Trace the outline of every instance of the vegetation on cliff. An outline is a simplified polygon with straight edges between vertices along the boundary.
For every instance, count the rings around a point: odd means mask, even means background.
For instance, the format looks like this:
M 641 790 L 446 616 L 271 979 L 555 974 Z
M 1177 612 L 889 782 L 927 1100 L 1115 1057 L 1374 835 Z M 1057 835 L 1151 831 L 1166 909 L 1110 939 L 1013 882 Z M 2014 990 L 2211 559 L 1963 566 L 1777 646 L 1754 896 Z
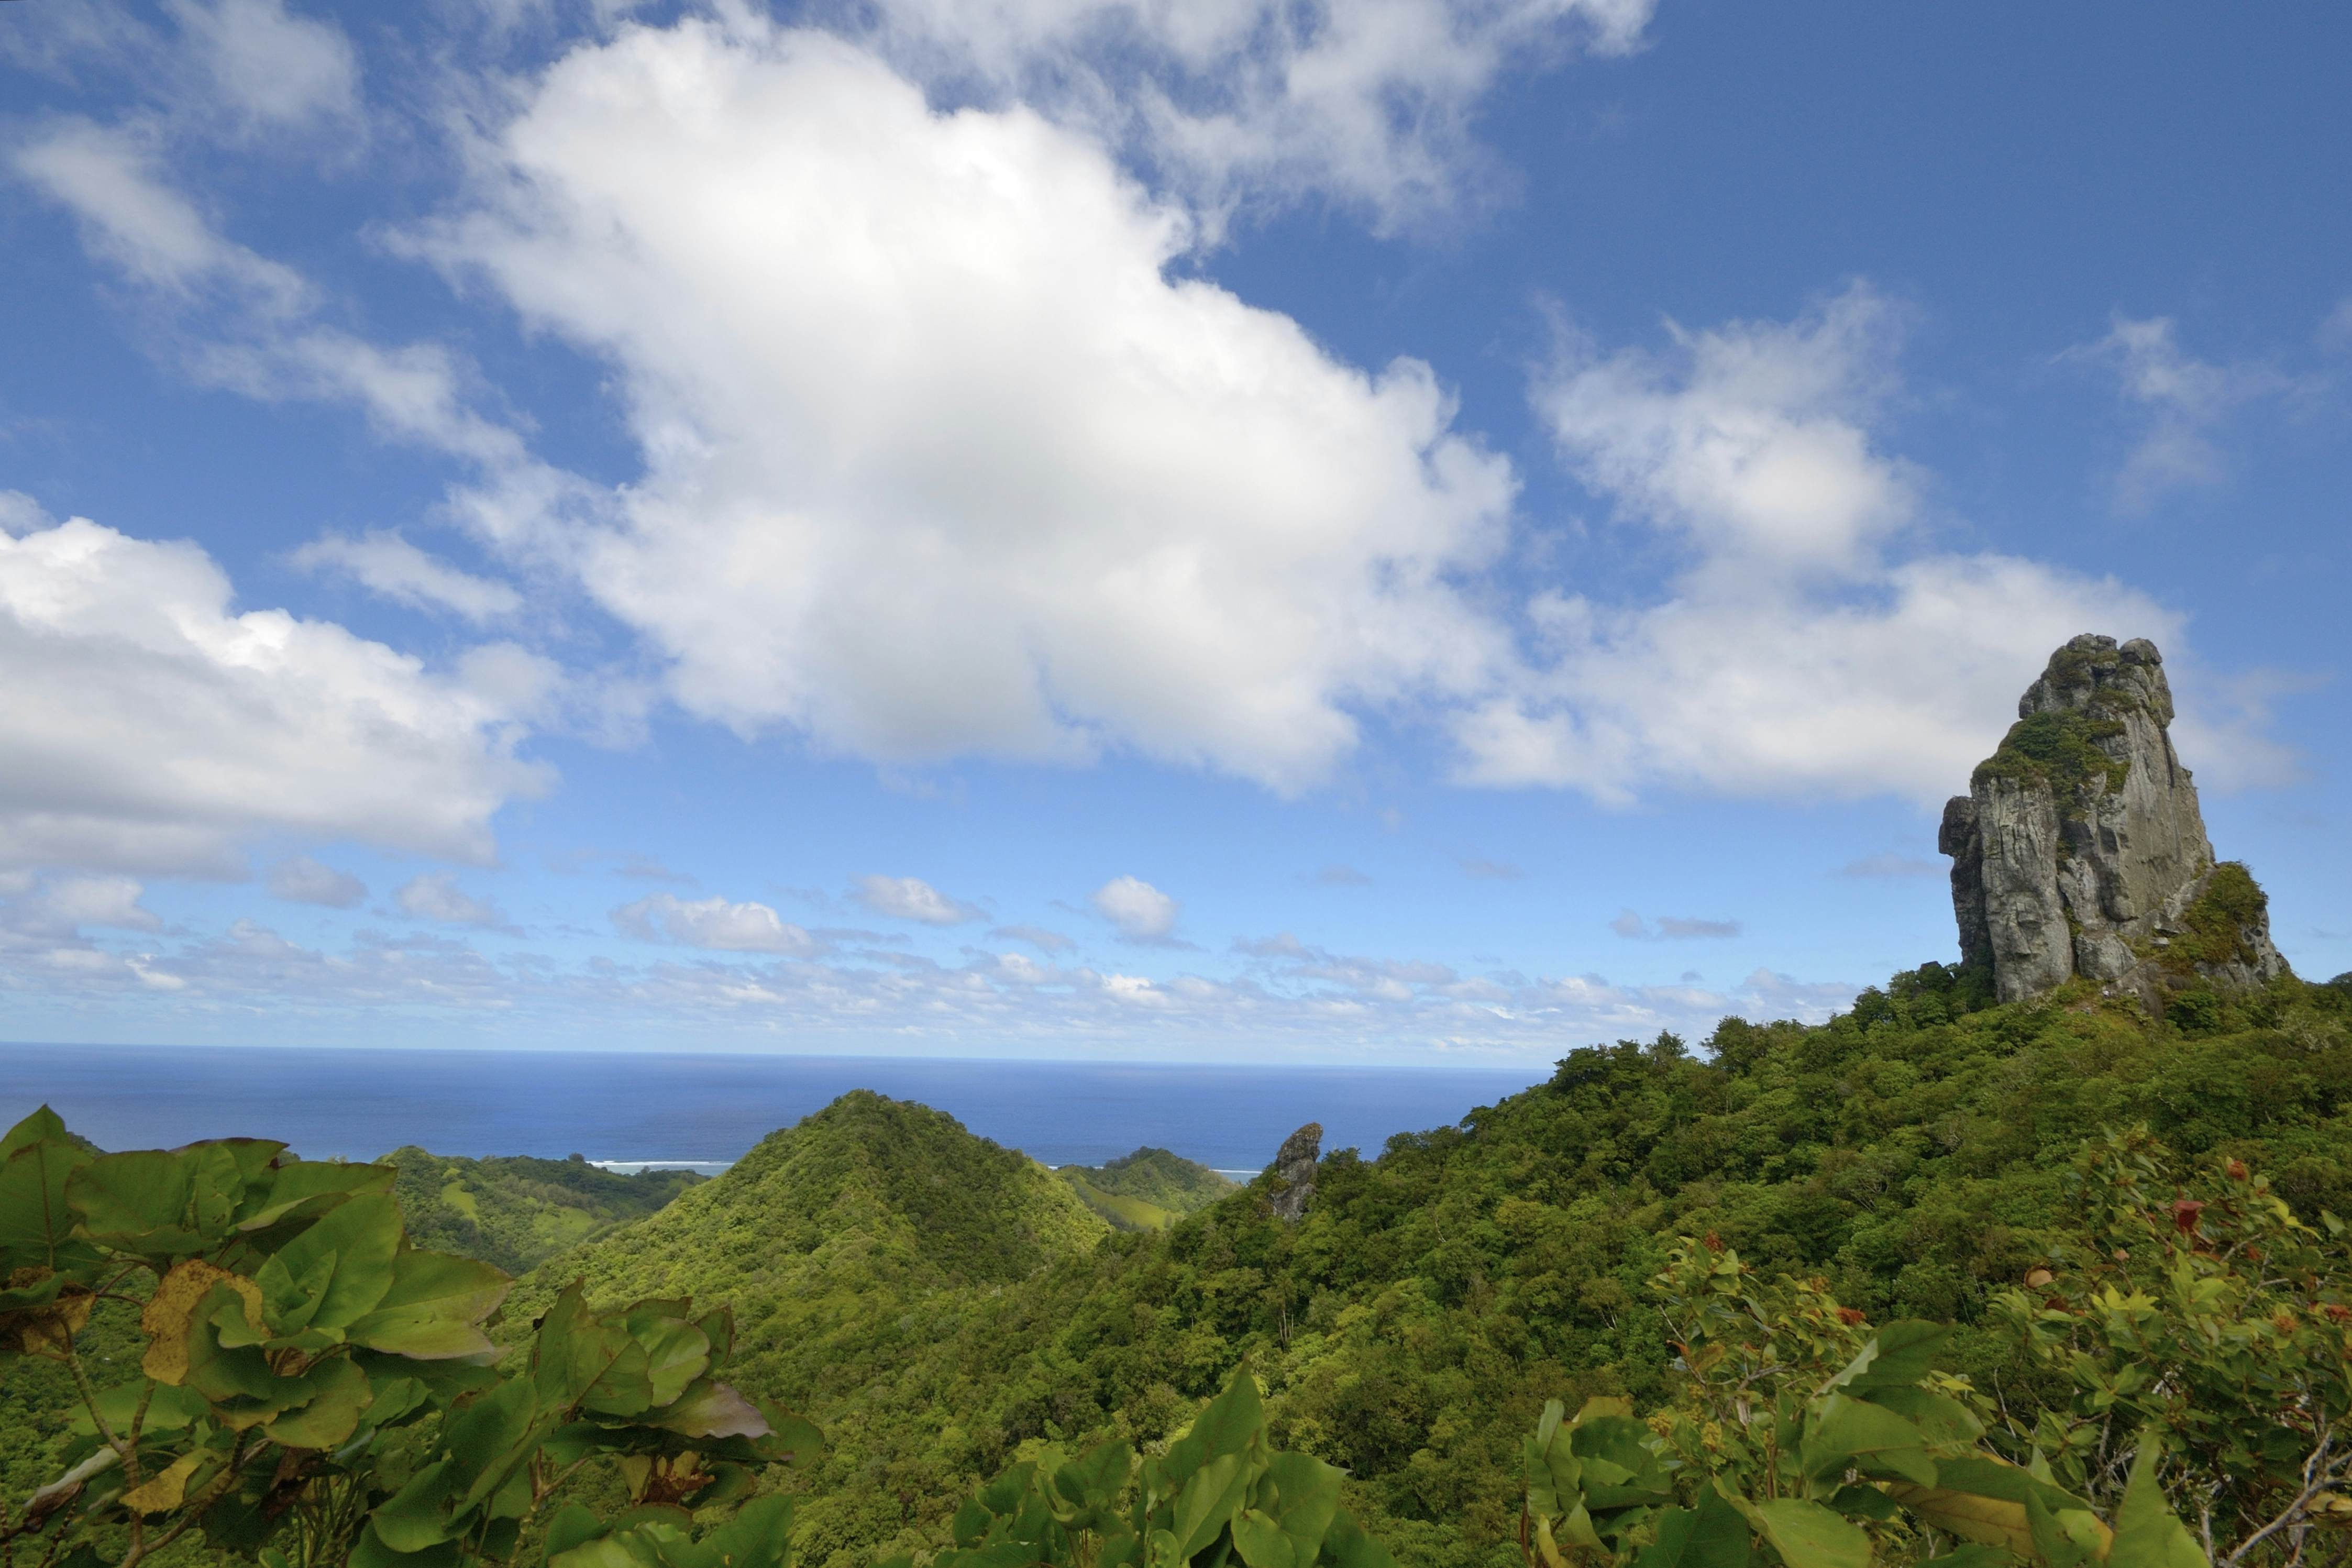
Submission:
M 1217 1172 L 1165 1150 L 1147 1146 L 1097 1167 L 1066 1165 L 1055 1168 L 1055 1174 L 1067 1183 L 1085 1203 L 1114 1226 L 1123 1229 L 1163 1229 L 1183 1215 L 1194 1213 L 1232 1193 L 1237 1184 Z
M 2080 984 L 2027 1004 L 1980 1007 L 1950 969 L 1925 965 L 1820 1026 L 1725 1020 L 1699 1053 L 1671 1036 L 1571 1053 L 1549 1081 L 1445 1128 L 1327 1157 L 1304 1218 L 1275 1219 L 1266 1176 L 1160 1231 L 1112 1231 L 1055 1174 L 922 1107 L 847 1096 L 655 1214 L 550 1260 L 508 1302 L 496 1382 L 543 1363 L 550 1336 L 691 1348 L 757 1411 L 806 1410 L 830 1442 L 782 1474 L 678 1445 L 670 1380 L 657 1378 L 598 1430 L 622 1467 L 559 1498 L 561 1464 L 520 1491 L 444 1490 L 417 1527 L 457 1556 L 352 1559 L 355 1568 L 438 1568 L 541 1545 L 557 1568 L 782 1568 L 782 1534 L 803 1563 L 845 1568 L 940 1552 L 948 1567 L 1181 1562 L 1192 1568 L 1512 1564 L 1531 1552 L 1542 1568 L 1862 1568 L 1876 1559 L 1991 1568 L 2009 1552 L 2042 1568 L 2179 1568 L 2324 1560 L 2352 1510 L 2352 1263 L 2336 1217 L 2352 1207 L 2352 991 L 2288 980 L 2158 1022 Z M 266 1230 L 210 1263 L 261 1282 L 265 1362 L 238 1374 L 301 1384 L 264 1422 L 278 1445 L 350 1440 L 343 1416 L 415 1428 L 358 1471 L 342 1447 L 256 1469 L 226 1405 L 209 1439 L 260 1505 L 316 1484 L 385 1507 L 423 1472 L 476 1440 L 449 1424 L 488 1396 L 388 1363 L 408 1332 L 472 1334 L 488 1283 L 405 1329 L 380 1300 L 314 1347 L 292 1320 L 338 1289 L 340 1249 Z M 59 1322 L 83 1355 L 136 1359 L 142 1321 L 27 1299 L 14 1319 L 26 1367 L 56 1352 Z M 234 1351 L 245 1309 L 218 1283 L 184 1328 Z M 128 1491 L 95 1486 L 100 1561 L 120 1561 Z M 528 1400 L 576 1425 L 602 1397 L 561 1376 Z M 750 1487 L 783 1489 L 751 1529 L 725 1523 Z M 392 1173 L 352 1166 L 334 1193 L 372 1202 Z M 94 1454 L 91 1434 L 63 1433 L 45 1463 Z M 358 1366 L 371 1398 L 321 1368 L 320 1354 Z M 193 1453 L 175 1426 L 158 1435 L 161 1458 Z M 258 1177 L 224 1215 L 273 1201 Z M 670 1490 L 709 1509 L 663 1514 Z
M 537 1292 L 583 1268 L 598 1296 L 671 1289 L 743 1301 L 745 1385 L 815 1415 L 833 1441 L 802 1514 L 803 1551 L 835 1568 L 949 1543 L 950 1502 L 1041 1446 L 1110 1435 L 1143 1449 L 1169 1440 L 1244 1362 L 1264 1377 L 1276 1438 L 1342 1468 L 1365 1526 L 1408 1562 L 1435 1565 L 1517 1562 L 1520 1436 L 1549 1398 L 1663 1397 L 1674 1373 L 1673 1331 L 1649 1289 L 1680 1237 L 1713 1235 L 1763 1273 L 1812 1278 L 1869 1321 L 1912 1318 L 1952 1323 L 1951 1368 L 2011 1395 L 2047 1382 L 1991 1315 L 2001 1293 L 2049 1261 L 2080 1212 L 2067 1184 L 2074 1151 L 2103 1130 L 2145 1123 L 2186 1161 L 2227 1154 L 2261 1168 L 2298 1214 L 2352 1213 L 2352 994 L 2294 983 L 2226 998 L 2186 1029 L 2078 984 L 2032 1004 L 1976 1007 L 1955 971 L 1927 964 L 1821 1026 L 1725 1020 L 1700 1054 L 1671 1036 L 1571 1054 L 1549 1082 L 1441 1130 L 1395 1138 L 1374 1158 L 1345 1150 L 1324 1160 L 1314 1205 L 1295 1226 L 1269 1216 L 1265 1178 L 1161 1233 L 1063 1234 L 1062 1247 L 1012 1244 L 984 1279 L 919 1263 L 923 1236 L 880 1191 L 792 1222 L 813 1263 L 785 1268 L 738 1168 L 647 1222 L 546 1265 Z M 824 1140 L 859 1149 L 911 1118 L 928 1135 L 887 1139 L 901 1159 L 950 1162 L 1001 1155 L 948 1123 L 879 1101 L 835 1117 Z M 966 1256 L 976 1230 L 948 1222 L 941 1256 Z
M 555 1252 L 578 1245 L 623 1223 L 646 1217 L 702 1179 L 690 1172 L 653 1169 L 631 1175 L 615 1174 L 578 1158 L 562 1161 L 523 1157 L 467 1158 L 436 1154 L 408 1145 L 382 1158 L 399 1172 L 394 1188 L 412 1239 L 419 1245 L 475 1258 L 511 1273 L 525 1272 Z

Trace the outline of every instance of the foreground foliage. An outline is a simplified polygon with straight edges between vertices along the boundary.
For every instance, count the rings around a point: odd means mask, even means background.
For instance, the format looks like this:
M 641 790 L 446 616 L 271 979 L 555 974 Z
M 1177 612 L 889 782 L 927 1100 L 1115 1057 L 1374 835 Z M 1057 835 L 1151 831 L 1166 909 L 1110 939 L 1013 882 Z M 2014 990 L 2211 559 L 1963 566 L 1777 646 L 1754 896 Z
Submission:
M 8 1549 L 50 1568 L 128 1568 L 198 1531 L 206 1546 L 278 1568 L 449 1568 L 464 1560 L 507 1560 L 542 1511 L 592 1460 L 609 1461 L 636 1508 L 667 1509 L 674 1523 L 749 1492 L 756 1466 L 814 1458 L 819 1437 L 806 1421 L 747 1399 L 718 1378 L 734 1339 L 725 1309 L 696 1317 L 685 1299 L 650 1300 L 600 1312 L 568 1289 L 535 1324 L 527 1354 L 504 1358 L 485 1332 L 511 1282 L 492 1265 L 412 1246 L 393 1197 L 394 1167 L 289 1160 L 281 1143 L 231 1139 L 166 1151 L 94 1154 L 44 1108 L 0 1140 L 0 1367 L 32 1357 L 62 1364 L 78 1396 L 77 1430 L 62 1471 L 0 1524 Z M 141 1350 L 129 1380 L 100 1387 L 78 1342 L 101 1303 L 136 1315 Z
M 1110 1232 L 1063 1180 L 918 1106 L 851 1095 L 654 1215 L 551 1260 L 495 1313 L 448 1320 L 477 1337 L 450 1357 L 351 1342 L 358 1313 L 339 1346 L 296 1342 L 316 1253 L 272 1273 L 257 1328 L 234 1284 L 189 1308 L 192 1325 L 320 1390 L 240 1428 L 214 1409 L 180 1506 L 218 1479 L 218 1456 L 249 1443 L 236 1494 L 271 1519 L 270 1568 L 328 1563 L 338 1540 L 425 1568 L 490 1552 L 565 1557 L 565 1568 L 864 1568 L 892 1555 L 966 1568 L 1111 1562 L 1284 1568 L 1390 1552 L 1407 1567 L 1673 1568 L 1834 1568 L 2015 1554 L 2051 1568 L 2321 1563 L 2345 1559 L 2351 1268 L 2333 1215 L 2352 1212 L 2352 988 L 2290 983 L 2154 1022 L 2084 989 L 2030 1005 L 1981 1007 L 1954 973 L 1928 965 L 1821 1027 L 1725 1021 L 1699 1058 L 1672 1037 L 1572 1054 L 1549 1081 L 1442 1131 L 1328 1157 L 1304 1221 L 1274 1220 L 1263 1181 L 1159 1232 Z M 140 1318 L 180 1258 L 122 1253 L 123 1289 L 35 1259 L 9 1229 L 9 1332 L 44 1374 L 79 1312 L 83 1368 L 146 1355 Z M 654 1352 L 691 1327 L 769 1435 L 792 1436 L 790 1470 L 764 1479 L 728 1434 L 663 1427 Z M 0 1527 L 120 1563 L 131 1542 L 130 1473 L 95 1421 L 45 1475 L 99 1460 L 70 1501 Z M 610 1412 L 537 1370 L 591 1325 L 597 1343 L 646 1352 L 646 1403 Z M 296 1163 L 271 1157 L 194 1257 L 252 1283 L 298 1233 L 241 1232 Z M 528 1384 L 527 1461 L 465 1458 L 453 1435 L 496 1390 Z M 339 1358 L 367 1380 L 350 1459 L 299 1440 Z M 159 1426 L 139 1485 L 195 1450 Z M 384 1190 L 352 1177 L 304 1226 Z M 737 1302 L 742 1324 L 689 1317 L 686 1296 Z M 1329 1493 L 1334 1522 L 1317 1536 L 1295 1498 Z M 821 1418 L 833 1442 L 822 1455 L 779 1404 Z M 115 1438 L 136 1413 L 92 1384 Z M 391 1507 L 396 1541 L 352 1521 Z M 140 1516 L 150 1555 L 174 1516 Z M 485 1333 L 509 1359 L 477 1366 Z
M 381 1159 L 399 1171 L 394 1190 L 412 1240 L 418 1245 L 474 1258 L 511 1273 L 524 1273 L 557 1252 L 581 1245 L 622 1225 L 646 1217 L 704 1178 L 688 1171 L 655 1169 L 621 1176 L 577 1157 L 562 1161 L 517 1156 L 478 1159 L 435 1154 L 411 1145 L 394 1151 Z

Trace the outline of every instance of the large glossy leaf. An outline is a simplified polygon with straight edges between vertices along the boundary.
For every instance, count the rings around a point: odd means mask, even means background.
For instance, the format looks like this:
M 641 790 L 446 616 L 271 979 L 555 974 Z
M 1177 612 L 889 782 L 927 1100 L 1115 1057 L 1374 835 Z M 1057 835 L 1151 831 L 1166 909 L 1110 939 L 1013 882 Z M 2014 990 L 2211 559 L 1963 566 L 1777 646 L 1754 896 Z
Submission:
M 1293 1561 L 1301 1568 L 1314 1562 L 1325 1535 L 1339 1510 L 1341 1491 L 1341 1471 L 1311 1456 L 1295 1452 L 1279 1452 L 1271 1456 L 1257 1486 L 1256 1509 L 1273 1520 L 1288 1542 Z
M 2123 1499 L 2115 1515 L 2112 1544 L 2106 1555 L 2107 1568 L 2210 1568 L 2206 1554 L 2168 1505 L 2156 1474 L 2159 1454 L 2152 1434 L 2144 1433 Z
M 1265 1425 L 1265 1414 L 1255 1383 L 1245 1364 L 1235 1368 L 1224 1389 L 1205 1406 L 1185 1435 L 1171 1445 L 1165 1462 L 1171 1479 L 1181 1482 L 1211 1458 L 1240 1453 Z
M 421 1552 L 449 1539 L 452 1477 L 447 1460 L 420 1468 L 398 1492 L 380 1505 L 371 1516 L 371 1527 L 385 1548 L 397 1554 Z
M 1871 1556 L 1870 1539 L 1860 1528 L 1819 1504 L 1798 1499 L 1776 1499 L 1754 1505 L 1751 1516 L 1788 1568 L 1868 1568 Z
M 466 1510 L 483 1500 L 503 1482 L 512 1466 L 529 1456 L 527 1451 L 537 1445 L 540 1410 L 531 1384 L 519 1379 L 508 1382 L 475 1400 L 447 1420 L 445 1440 L 450 1458 L 453 1486 L 459 1493 L 457 1507 Z
M 1667 1509 L 1657 1517 L 1654 1542 L 1636 1557 L 1633 1568 L 1747 1568 L 1752 1545 L 1749 1523 L 1713 1486 L 1702 1488 L 1696 1509 Z
M 1801 1458 L 1807 1473 L 1818 1479 L 1832 1477 L 1852 1467 L 1868 1472 L 1889 1473 L 1920 1486 L 1937 1485 L 1937 1469 L 1925 1451 L 1927 1436 L 1915 1423 L 1882 1405 L 1832 1393 L 1817 1408 L 1801 1444 Z
M 790 1558 L 794 1500 L 788 1495 L 773 1494 L 745 1504 L 730 1521 L 710 1532 L 701 1542 L 711 1568 L 784 1568 Z
M 68 1275 L 84 1275 L 99 1262 L 95 1250 L 70 1236 L 75 1223 L 66 1197 L 69 1177 L 92 1157 L 71 1139 L 61 1121 L 45 1105 L 0 1137 L 0 1279 L 20 1268 L 40 1267 Z
M 1187 1560 L 1213 1542 L 1240 1508 L 1253 1479 L 1243 1453 L 1228 1452 L 1206 1460 L 1186 1481 L 1175 1499 L 1171 1531 L 1177 1539 L 1176 1554 Z
M 704 1380 L 689 1387 L 671 1406 L 646 1416 L 646 1423 L 690 1437 L 762 1437 L 771 1430 L 761 1409 L 730 1386 Z
M 1933 1369 L 1935 1360 L 1952 1333 L 1951 1327 L 1916 1320 L 1902 1320 L 1883 1326 L 1844 1368 L 1830 1381 L 1829 1388 L 1858 1394 L 1876 1389 L 1915 1385 Z
M 289 1448 L 320 1449 L 333 1448 L 350 1438 L 358 1427 L 360 1415 L 373 1402 L 373 1391 L 366 1376 L 347 1359 L 338 1356 L 320 1363 L 303 1377 L 308 1390 L 300 1404 L 272 1418 L 261 1426 L 263 1436 Z
M 709 1340 L 696 1323 L 664 1309 L 675 1306 L 682 1310 L 683 1303 L 662 1303 L 651 1311 L 643 1304 L 629 1314 L 628 1330 L 646 1353 L 646 1374 L 650 1390 L 650 1405 L 657 1406 L 669 1405 L 708 1370 L 711 1359 Z
M 2038 1554 L 2027 1503 L 2033 1499 L 2051 1515 L 2063 1510 L 2087 1511 L 2085 1504 L 2019 1468 L 1986 1455 L 1945 1458 L 1937 1462 L 1937 1485 L 1931 1488 L 1898 1481 L 1884 1482 L 1884 1490 L 1924 1521 L 1966 1541 L 2000 1547 L 2028 1559 Z
M 377 1306 L 393 1284 L 394 1261 L 404 1232 L 398 1207 L 388 1194 L 372 1194 L 348 1198 L 280 1247 L 257 1278 L 267 1299 L 282 1295 L 272 1284 L 282 1279 L 287 1289 L 300 1291 L 316 1280 L 318 1294 L 306 1298 L 295 1314 L 278 1322 L 283 1332 L 300 1326 L 337 1334 Z
M 532 1355 L 533 1374 L 541 1404 L 552 1410 L 578 1405 L 625 1352 L 642 1353 L 621 1323 L 609 1321 L 587 1308 L 582 1285 L 576 1281 L 561 1291 L 541 1321 Z
M 1394 1560 L 1387 1549 L 1367 1533 L 1349 1511 L 1343 1508 L 1337 1515 L 1325 1537 L 1320 1561 L 1331 1564 L 1333 1568 L 1395 1568 Z
M 345 1332 L 352 1342 L 383 1352 L 420 1359 L 444 1359 L 489 1353 L 493 1348 L 479 1325 L 500 1305 L 513 1284 L 509 1277 L 487 1263 L 444 1254 L 409 1248 L 394 1256 L 391 1287 L 372 1310 L 352 1322 Z
M 236 1229 L 248 1233 L 322 1213 L 355 1194 L 389 1193 L 397 1175 L 397 1168 L 388 1164 L 357 1164 L 328 1161 L 288 1161 L 270 1171 L 268 1184 L 251 1185 L 236 1219 Z
M 153 1258 L 200 1251 L 217 1239 L 196 1229 L 193 1200 L 195 1156 L 189 1152 L 149 1150 L 103 1155 L 75 1171 L 66 1185 L 67 1202 L 79 1217 L 89 1237 L 101 1245 Z
M 1935 1447 L 1970 1446 L 1982 1436 L 1985 1428 L 1976 1415 L 1957 1399 L 1924 1388 L 1905 1386 L 1870 1389 L 1864 1394 L 1869 1403 L 1894 1411 L 1917 1426 L 1927 1443 Z

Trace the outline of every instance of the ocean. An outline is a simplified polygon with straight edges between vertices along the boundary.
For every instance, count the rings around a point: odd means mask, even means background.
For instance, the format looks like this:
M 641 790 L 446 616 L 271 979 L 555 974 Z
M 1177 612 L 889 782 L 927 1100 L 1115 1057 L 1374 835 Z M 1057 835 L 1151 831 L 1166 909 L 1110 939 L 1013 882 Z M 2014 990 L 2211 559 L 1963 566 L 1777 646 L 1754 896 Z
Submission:
M 1262 1170 L 1291 1131 L 1312 1120 L 1325 1127 L 1324 1151 L 1353 1147 L 1372 1157 L 1391 1135 L 1443 1127 L 1548 1075 L 1538 1069 L 1412 1069 L 818 1057 L 312 1048 L 146 1047 L 0 1044 L 0 1129 L 47 1102 L 77 1131 L 106 1150 L 173 1146 L 204 1138 L 240 1135 L 277 1138 L 305 1157 L 371 1158 L 409 1143 L 450 1155 L 582 1156 L 625 1171 L 650 1163 L 718 1171 L 760 1140 L 856 1088 L 919 1101 L 953 1115 L 971 1131 L 1050 1164 L 1095 1164 L 1150 1144 L 1237 1175 Z

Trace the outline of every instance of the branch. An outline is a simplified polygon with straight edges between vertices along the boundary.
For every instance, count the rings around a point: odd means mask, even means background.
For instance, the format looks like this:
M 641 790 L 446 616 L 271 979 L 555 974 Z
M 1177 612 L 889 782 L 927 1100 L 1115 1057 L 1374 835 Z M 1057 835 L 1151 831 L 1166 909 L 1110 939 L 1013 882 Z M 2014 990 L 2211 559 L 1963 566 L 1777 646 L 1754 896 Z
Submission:
M 2312 1500 L 2330 1486 L 2333 1468 L 2326 1463 L 2332 1443 L 2332 1435 L 2324 1435 L 2303 1466 L 2304 1487 L 2294 1499 L 2267 1523 L 2246 1539 L 2222 1562 L 2222 1568 L 2235 1568 L 2253 1547 L 2299 1520 Z

